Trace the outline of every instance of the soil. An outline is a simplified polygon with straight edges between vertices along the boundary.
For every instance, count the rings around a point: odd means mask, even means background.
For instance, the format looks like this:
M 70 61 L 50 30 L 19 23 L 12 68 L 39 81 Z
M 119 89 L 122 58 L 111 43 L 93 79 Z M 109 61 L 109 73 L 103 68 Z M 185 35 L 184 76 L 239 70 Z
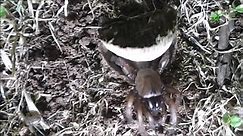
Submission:
M 39 21 L 39 32 L 30 27 L 25 29 L 25 33 L 29 33 L 33 35 L 25 38 L 24 53 L 18 56 L 18 60 L 17 83 L 18 89 L 7 87 L 5 89 L 7 98 L 14 98 L 15 100 L 12 104 L 17 107 L 22 98 L 21 90 L 25 90 L 31 97 L 44 120 L 50 127 L 50 129 L 43 131 L 44 135 L 92 135 L 96 136 L 107 135 L 139 135 L 136 127 L 136 123 L 128 124 L 124 115 L 124 111 L 126 104 L 126 97 L 129 92 L 134 86 L 125 81 L 123 77 L 114 72 L 104 61 L 97 48 L 100 44 L 98 36 L 99 19 L 105 11 L 109 10 L 110 3 L 101 2 L 106 7 L 97 7 L 93 14 L 90 9 L 87 1 L 70 0 L 67 9 L 69 14 L 65 17 L 63 12 L 57 15 L 58 12 L 64 4 L 63 0 L 57 0 L 50 5 L 45 4 L 42 9 L 40 14 L 40 18 L 52 19 L 49 21 Z M 179 34 L 178 49 L 175 60 L 162 75 L 164 82 L 170 84 L 179 90 L 182 94 L 182 105 L 179 109 L 179 114 L 178 116 L 180 124 L 173 134 L 178 135 L 188 135 L 194 128 L 190 128 L 193 115 L 196 109 L 196 105 L 202 100 L 209 97 L 217 87 L 199 90 L 198 88 L 203 87 L 208 84 L 215 85 L 215 78 L 201 79 L 205 77 L 199 73 L 198 69 L 206 60 L 201 59 L 201 54 L 213 57 L 209 54 L 197 53 L 196 51 L 203 52 L 199 47 L 191 46 L 191 42 L 183 38 L 183 34 Z M 14 121 L 12 129 L 7 132 L 12 135 L 30 135 L 30 131 L 22 119 L 0 113 L 0 119 L 12 118 Z M 156 134 L 167 135 L 169 126 L 156 129 Z M 234 96 L 230 93 L 226 92 L 219 92 L 214 97 L 221 96 L 228 99 Z M 20 104 L 21 113 L 27 115 L 24 104 Z M 212 71 L 207 69 L 201 69 L 209 75 L 213 75 Z M 240 33 L 242 34 L 242 26 L 238 25 Z M 5 71 L 3 64 L 0 68 L 1 72 Z M 38 131 L 31 135 L 41 135 Z M 237 104 L 235 97 L 232 105 Z M 4 98 L 0 97 L 0 104 L 3 104 L 2 99 Z M 1 110 L 6 109 L 2 105 Z M 200 59 L 195 60 L 193 56 Z M 201 31 L 205 32 L 203 27 Z M 195 82 L 190 84 L 193 80 Z M 227 87 L 233 86 L 231 84 Z M 152 130 L 149 130 L 152 134 Z

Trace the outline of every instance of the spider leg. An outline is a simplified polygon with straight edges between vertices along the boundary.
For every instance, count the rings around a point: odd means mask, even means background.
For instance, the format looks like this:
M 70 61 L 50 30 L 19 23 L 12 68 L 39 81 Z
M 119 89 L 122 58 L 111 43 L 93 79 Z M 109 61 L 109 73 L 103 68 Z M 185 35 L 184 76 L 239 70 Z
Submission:
M 170 86 L 167 86 L 166 88 L 167 94 L 165 96 L 165 100 L 169 107 L 170 113 L 171 114 L 170 123 L 174 126 L 176 126 L 177 122 L 177 113 L 178 107 L 181 101 L 181 96 L 179 91 L 174 88 Z
M 161 74 L 167 66 L 171 64 L 171 62 L 173 62 L 175 58 L 175 56 L 176 50 L 175 50 L 177 47 L 177 43 L 176 41 L 178 40 L 174 39 L 170 47 L 163 55 L 160 60 L 158 69 Z
M 127 76 L 130 81 L 132 82 L 136 79 L 135 78 L 137 72 L 137 69 L 133 63 L 133 62 L 130 61 L 121 57 L 120 57 L 108 50 L 102 45 L 100 45 L 98 49 L 101 53 L 103 57 L 109 66 L 111 67 L 121 75 L 123 75 Z
M 164 126 L 167 118 L 166 108 L 167 110 L 167 108 L 164 102 L 165 101 L 160 101 L 164 103 L 161 104 L 161 112 L 162 118 L 159 119 L 158 123 L 162 126 Z M 163 96 L 161 96 L 162 98 L 160 99 L 164 100 Z
M 148 134 L 145 129 L 143 119 L 143 105 L 140 100 L 136 100 L 135 106 L 137 107 L 137 113 L 138 125 L 138 129 L 139 133 L 143 136 L 148 136 Z
M 143 111 L 145 114 L 145 115 L 147 118 L 149 122 L 149 126 L 154 129 L 155 127 L 155 122 L 154 118 L 148 109 L 144 106 L 142 106 L 143 110 Z
M 171 126 L 176 126 L 177 122 L 177 107 L 174 101 L 170 99 L 166 102 L 168 103 L 171 116 L 170 119 L 170 123 L 173 125 Z
M 121 67 L 121 69 L 124 75 L 126 75 L 129 79 L 133 81 L 135 80 L 136 72 L 136 68 L 133 67 L 133 65 L 124 59 L 120 57 L 116 59 L 115 64 L 116 64 Z
M 101 44 L 98 48 L 98 49 L 101 53 L 103 57 L 107 64 L 111 67 L 121 75 L 124 75 L 123 71 L 121 67 L 115 63 L 118 58 L 118 56 L 117 56 L 108 50 L 102 45 Z
M 130 122 L 133 120 L 132 117 L 132 108 L 135 98 L 134 94 L 132 93 L 134 92 L 130 92 L 127 97 L 127 102 L 126 111 L 125 115 L 126 113 L 126 117 L 129 123 Z

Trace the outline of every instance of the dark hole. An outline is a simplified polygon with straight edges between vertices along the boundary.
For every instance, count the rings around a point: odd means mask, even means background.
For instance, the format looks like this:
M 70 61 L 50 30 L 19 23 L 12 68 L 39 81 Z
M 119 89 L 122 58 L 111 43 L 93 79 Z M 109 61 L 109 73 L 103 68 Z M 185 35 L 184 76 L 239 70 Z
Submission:
M 97 45 L 91 42 L 90 41 L 89 45 L 86 46 L 91 50 L 94 50 L 95 49 Z
M 70 21 L 78 19 L 78 14 L 75 12 L 70 12 L 66 18 L 69 22 Z

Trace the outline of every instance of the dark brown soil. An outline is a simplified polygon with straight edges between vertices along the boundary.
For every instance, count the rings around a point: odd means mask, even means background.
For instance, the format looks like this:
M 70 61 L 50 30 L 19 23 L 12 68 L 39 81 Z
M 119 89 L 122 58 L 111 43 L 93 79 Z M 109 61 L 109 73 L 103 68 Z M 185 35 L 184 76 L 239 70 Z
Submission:
M 103 13 L 107 11 L 110 3 L 91 1 L 95 4 L 105 4 L 95 10 L 93 15 L 86 1 L 70 0 L 68 7 L 68 15 L 66 18 L 62 12 L 56 18 L 55 15 L 65 3 L 61 0 L 57 0 L 51 5 L 47 4 L 43 6 L 43 10 L 40 14 L 40 18 L 52 19 L 52 21 L 39 21 L 39 32 L 36 34 L 34 29 L 29 28 L 24 31 L 35 34 L 33 36 L 25 38 L 25 45 L 26 52 L 18 58 L 17 84 L 17 88 L 5 87 L 7 98 L 14 98 L 14 101 L 8 102 L 15 107 L 21 106 L 21 112 L 25 113 L 23 104 L 18 104 L 21 99 L 21 91 L 24 90 L 29 93 L 44 120 L 51 128 L 43 133 L 46 135 L 91 135 L 95 136 L 108 135 L 138 135 L 136 124 L 127 124 L 124 114 L 125 104 L 127 95 L 133 86 L 125 81 L 122 77 L 109 68 L 103 60 L 97 48 L 99 44 L 98 33 L 99 20 Z M 200 73 L 199 67 L 203 65 L 211 65 L 207 59 L 202 59 L 203 55 L 209 58 L 214 58 L 212 54 L 203 53 L 202 50 L 186 39 L 183 34 L 179 34 L 177 57 L 173 63 L 162 75 L 164 82 L 170 84 L 179 90 L 182 94 L 182 104 L 179 110 L 179 125 L 175 133 L 177 135 L 191 135 L 192 131 L 197 131 L 196 127 L 190 128 L 195 110 L 195 107 L 199 105 L 199 101 L 207 98 L 215 93 L 214 97 L 220 96 L 217 102 L 233 97 L 231 93 L 222 91 L 216 92 L 217 88 L 215 78 L 209 76 L 215 75 L 212 70 L 202 66 L 202 70 L 211 78 L 203 77 Z M 0 131 L 0 134 L 6 134 L 6 128 L 11 128 L 7 133 L 11 135 L 30 135 L 30 131 L 25 123 L 18 117 L 0 112 L 0 119 L 3 123 L 0 122 L 0 126 L 4 128 L 4 131 Z M 4 99 L 0 97 L 0 104 L 1 111 L 8 110 L 8 112 L 18 114 L 15 110 L 6 108 Z M 156 129 L 156 134 L 164 135 L 167 131 L 167 127 Z M 235 35 L 242 34 L 242 23 L 235 31 Z M 13 125 L 4 126 L 4 122 L 10 122 L 11 118 L 13 121 Z M 0 72 L 5 71 L 4 65 L 0 65 Z M 237 103 L 235 98 L 231 102 L 234 107 Z M 181 25 L 185 28 L 189 27 L 182 21 Z M 209 89 L 201 89 L 210 85 L 214 86 Z M 233 83 L 231 83 L 226 87 L 231 88 Z M 50 28 L 53 26 L 53 34 Z M 205 134 L 213 134 L 205 131 Z M 203 33 L 206 34 L 204 29 L 202 28 Z M 2 82 L 6 85 L 6 81 Z M 202 34 L 204 38 L 207 37 Z M 236 59 L 235 62 L 239 63 Z

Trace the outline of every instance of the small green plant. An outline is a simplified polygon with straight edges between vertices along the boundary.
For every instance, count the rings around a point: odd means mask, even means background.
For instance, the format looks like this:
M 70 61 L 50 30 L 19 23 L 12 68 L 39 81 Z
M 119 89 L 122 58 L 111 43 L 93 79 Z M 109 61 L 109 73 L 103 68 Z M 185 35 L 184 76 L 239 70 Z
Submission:
M 220 19 L 223 15 L 222 11 L 220 10 L 214 12 L 211 12 L 210 18 L 211 20 L 212 21 L 214 22 L 217 23 L 221 20 Z
M 223 118 L 223 122 L 229 125 L 234 128 L 240 127 L 243 123 L 243 118 L 242 120 L 239 116 L 235 115 L 232 115 L 227 113 L 225 114 L 224 114 Z
M 5 18 L 6 17 L 8 13 L 6 8 L 4 6 L 0 5 L 0 18 Z
M 219 10 L 212 12 L 211 12 L 210 16 L 210 20 L 215 23 L 219 23 L 222 16 L 229 17 L 227 18 L 232 18 L 232 17 L 234 18 L 236 13 L 241 14 L 243 14 L 243 4 L 241 4 L 235 7 L 229 9 L 231 10 L 227 11 L 223 12 L 224 11 Z
M 236 6 L 233 10 L 234 12 L 243 13 L 243 4 Z

